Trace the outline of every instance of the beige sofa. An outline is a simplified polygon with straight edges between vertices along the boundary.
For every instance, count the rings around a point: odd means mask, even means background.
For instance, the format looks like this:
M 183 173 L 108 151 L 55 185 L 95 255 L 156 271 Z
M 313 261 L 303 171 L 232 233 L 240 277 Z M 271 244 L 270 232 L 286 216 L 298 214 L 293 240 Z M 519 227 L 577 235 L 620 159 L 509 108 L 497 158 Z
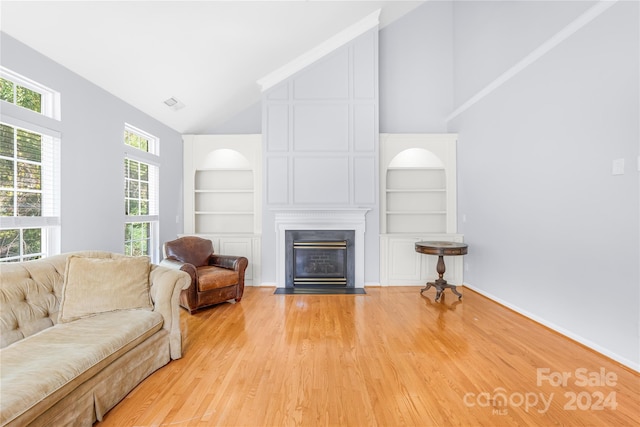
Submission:
M 179 297 L 182 290 L 190 286 L 190 276 L 186 273 L 151 264 L 147 260 L 105 252 L 87 251 L 60 255 L 33 261 L 0 264 L 0 426 L 60 426 L 65 425 L 90 426 L 112 408 L 146 377 L 170 361 L 181 357 L 181 338 L 179 314 Z

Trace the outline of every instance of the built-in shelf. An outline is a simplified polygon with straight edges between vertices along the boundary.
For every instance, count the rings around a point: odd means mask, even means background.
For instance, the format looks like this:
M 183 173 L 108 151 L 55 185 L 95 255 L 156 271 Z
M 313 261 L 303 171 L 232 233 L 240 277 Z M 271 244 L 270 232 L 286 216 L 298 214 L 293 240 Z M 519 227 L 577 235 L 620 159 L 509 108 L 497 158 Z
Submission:
M 185 223 L 185 234 L 259 234 L 261 217 L 261 190 L 260 186 L 261 168 L 261 135 L 184 135 L 184 139 Z
M 245 256 L 250 262 L 245 274 L 245 285 L 260 284 L 261 232 L 261 218 L 262 136 L 257 135 L 183 135 L 184 147 L 184 234 L 195 235 L 211 240 L 216 253 L 228 255 Z
M 194 199 L 195 233 L 253 233 L 254 197 L 254 177 L 252 168 L 208 168 L 194 170 Z
M 447 191 L 445 171 L 445 167 L 425 167 L 408 166 L 404 167 L 388 167 L 386 171 L 386 205 L 385 216 L 387 233 L 425 232 L 442 233 L 446 232 L 446 195 Z
M 381 236 L 380 245 L 381 285 L 423 284 L 435 278 L 437 257 L 428 257 L 415 252 L 415 242 L 422 240 L 462 241 L 462 236 L 456 234 L 456 168 L 455 153 L 456 135 L 446 134 L 380 134 L 380 164 Z M 459 284 L 462 279 L 462 259 L 447 260 L 447 278 Z

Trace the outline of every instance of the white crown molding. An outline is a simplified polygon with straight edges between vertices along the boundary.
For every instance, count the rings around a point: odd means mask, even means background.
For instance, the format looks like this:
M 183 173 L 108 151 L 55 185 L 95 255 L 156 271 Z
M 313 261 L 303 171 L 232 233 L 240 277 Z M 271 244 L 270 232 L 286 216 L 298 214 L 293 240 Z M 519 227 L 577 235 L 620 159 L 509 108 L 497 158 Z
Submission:
M 620 0 L 601 0 L 537 48 L 520 61 L 474 95 L 449 115 L 446 119 L 447 123 L 452 120 L 501 86 L 572 35 L 619 1 Z
M 328 54 L 351 41 L 371 29 L 379 25 L 380 8 L 366 17 L 337 34 L 309 51 L 257 81 L 263 92 L 267 90 Z

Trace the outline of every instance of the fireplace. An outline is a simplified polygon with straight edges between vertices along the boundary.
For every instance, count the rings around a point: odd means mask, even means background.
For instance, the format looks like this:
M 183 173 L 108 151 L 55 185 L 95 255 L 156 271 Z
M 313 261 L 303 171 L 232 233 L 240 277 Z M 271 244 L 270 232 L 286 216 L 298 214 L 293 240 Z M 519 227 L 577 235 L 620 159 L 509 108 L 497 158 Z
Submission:
M 290 230 L 285 232 L 285 239 L 286 287 L 323 286 L 354 287 L 354 270 L 355 265 L 354 242 L 355 232 L 351 230 Z
M 337 286 L 345 287 L 364 288 L 364 280 L 365 218 L 368 208 L 337 208 L 327 209 L 311 208 L 283 208 L 273 209 L 275 220 L 276 242 L 276 286 L 294 288 L 293 282 L 288 280 L 293 264 L 287 261 L 293 259 L 293 245 L 286 242 L 286 235 L 292 231 L 339 231 L 352 233 L 351 245 L 347 249 L 348 254 L 347 265 L 347 284 Z M 350 240 L 346 237 L 334 237 L 330 240 Z M 320 240 L 327 241 L 324 235 Z

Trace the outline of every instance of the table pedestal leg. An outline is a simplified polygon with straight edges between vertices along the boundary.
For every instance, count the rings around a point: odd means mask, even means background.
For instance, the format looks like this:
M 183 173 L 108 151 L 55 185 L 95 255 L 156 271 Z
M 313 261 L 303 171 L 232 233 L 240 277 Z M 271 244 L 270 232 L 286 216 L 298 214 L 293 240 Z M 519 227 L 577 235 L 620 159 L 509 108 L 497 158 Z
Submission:
M 443 291 L 447 288 L 451 289 L 454 294 L 457 295 L 459 300 L 462 298 L 462 294 L 458 292 L 455 285 L 448 284 L 446 280 L 442 278 L 446 270 L 444 260 L 442 255 L 439 255 L 437 266 L 437 271 L 440 277 L 433 282 L 427 282 L 426 287 L 421 290 L 421 294 L 426 290 L 433 286 L 437 291 L 435 301 L 438 301 Z

